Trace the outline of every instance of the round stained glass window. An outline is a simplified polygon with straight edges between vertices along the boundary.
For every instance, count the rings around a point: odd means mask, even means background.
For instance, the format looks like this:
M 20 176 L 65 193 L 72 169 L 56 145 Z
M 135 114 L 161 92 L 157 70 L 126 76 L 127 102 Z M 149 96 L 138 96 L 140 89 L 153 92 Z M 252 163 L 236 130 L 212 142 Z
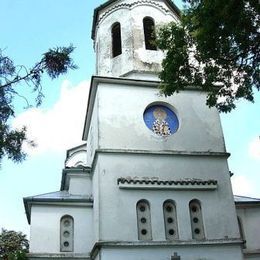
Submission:
M 167 107 L 163 105 L 155 105 L 148 107 L 145 111 L 143 117 L 144 117 L 144 121 L 147 127 L 157 135 L 162 137 L 166 137 L 171 135 L 177 131 L 179 127 L 179 123 L 178 119 L 176 115 L 172 110 Z

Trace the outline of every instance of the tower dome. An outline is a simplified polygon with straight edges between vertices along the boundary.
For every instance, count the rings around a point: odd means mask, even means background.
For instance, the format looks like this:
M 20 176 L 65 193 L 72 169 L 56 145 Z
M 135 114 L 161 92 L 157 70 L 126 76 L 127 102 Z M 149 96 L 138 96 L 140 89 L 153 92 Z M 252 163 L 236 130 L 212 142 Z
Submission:
M 161 62 L 163 58 L 163 53 L 158 49 L 154 43 L 154 31 L 156 27 L 171 21 L 178 21 L 179 17 L 179 9 L 169 0 L 111 0 L 95 9 L 93 22 L 92 37 L 94 41 L 94 47 L 96 54 L 96 74 L 100 76 L 117 77 L 123 77 L 139 79 L 149 79 L 154 80 L 158 79 L 157 74 L 161 68 Z

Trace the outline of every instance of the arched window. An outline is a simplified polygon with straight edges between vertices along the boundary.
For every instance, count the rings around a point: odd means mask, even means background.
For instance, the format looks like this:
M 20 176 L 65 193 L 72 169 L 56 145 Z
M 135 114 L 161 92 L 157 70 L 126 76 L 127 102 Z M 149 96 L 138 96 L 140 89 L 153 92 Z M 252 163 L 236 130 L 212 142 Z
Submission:
M 151 223 L 150 206 L 148 201 L 144 200 L 140 200 L 136 205 L 137 219 L 138 235 L 138 239 L 141 240 L 151 240 L 152 238 Z
M 193 200 L 189 202 L 190 216 L 191 220 L 192 238 L 195 239 L 203 239 L 205 238 L 203 222 L 201 206 L 200 202 L 197 200 Z
M 145 48 L 148 50 L 157 50 L 157 48 L 155 42 L 155 26 L 154 21 L 153 19 L 149 17 L 145 17 L 143 20 L 144 33 L 145 43 Z
M 118 23 L 113 24 L 111 32 L 112 38 L 112 57 L 115 57 L 121 54 L 122 53 L 121 36 L 121 28 L 120 23 L 116 22 Z
M 66 215 L 62 217 L 60 221 L 60 251 L 63 252 L 73 252 L 74 248 L 73 242 L 74 240 L 74 221 L 72 217 L 68 215 Z
M 171 240 L 178 239 L 178 231 L 177 220 L 176 207 L 174 202 L 170 200 L 168 200 L 164 202 L 163 206 L 163 210 L 165 227 L 165 235 L 167 240 Z

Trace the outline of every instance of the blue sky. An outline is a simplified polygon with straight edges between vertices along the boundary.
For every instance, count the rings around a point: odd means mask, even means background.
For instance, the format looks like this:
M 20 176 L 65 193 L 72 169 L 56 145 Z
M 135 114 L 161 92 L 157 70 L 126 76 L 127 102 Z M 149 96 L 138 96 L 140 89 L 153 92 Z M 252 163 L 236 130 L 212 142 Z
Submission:
M 74 62 L 79 66 L 78 70 L 72 71 L 53 82 L 46 77 L 43 81 L 45 98 L 41 107 L 25 111 L 23 108 L 25 104 L 22 99 L 16 99 L 16 105 L 17 117 L 13 125 L 28 124 L 28 136 L 38 142 L 38 148 L 33 151 L 28 150 L 29 155 L 26 161 L 20 165 L 4 159 L 0 173 L 0 202 L 1 206 L 0 215 L 0 227 L 22 231 L 29 235 L 29 228 L 24 211 L 22 198 L 25 197 L 59 190 L 66 150 L 81 143 L 84 115 L 86 109 L 90 76 L 94 74 L 95 63 L 91 37 L 91 32 L 93 9 L 106 1 L 102 0 L 0 0 L 1 20 L 0 48 L 18 64 L 23 64 L 29 67 L 39 60 L 42 54 L 52 47 L 59 46 L 68 46 L 71 42 L 76 48 L 73 54 Z M 256 197 L 260 197 L 259 183 L 260 155 L 260 122 L 258 112 L 260 108 L 260 96 L 257 92 L 255 105 L 247 102 L 239 102 L 237 109 L 232 113 L 225 115 L 221 115 L 227 150 L 231 155 L 229 162 L 230 170 L 235 173 L 233 180 L 234 193 L 238 194 Z M 19 90 L 26 95 L 33 97 L 30 90 L 20 85 Z M 177 6 L 181 7 L 180 1 L 176 1 Z

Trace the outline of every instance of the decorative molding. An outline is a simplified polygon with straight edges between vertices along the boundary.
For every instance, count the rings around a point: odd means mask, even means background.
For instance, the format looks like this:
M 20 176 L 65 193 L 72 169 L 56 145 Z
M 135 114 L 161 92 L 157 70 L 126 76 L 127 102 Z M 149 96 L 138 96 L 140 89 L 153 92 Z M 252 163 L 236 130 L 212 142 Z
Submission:
M 154 6 L 154 7 L 159 9 L 164 12 L 164 14 L 172 16 L 177 23 L 178 19 L 175 14 L 171 10 L 164 7 L 160 4 L 154 1 L 150 0 L 140 0 L 132 3 L 124 3 L 118 4 L 110 8 L 103 14 L 97 20 L 95 25 L 97 29 L 99 26 L 99 25 L 102 21 L 104 19 L 112 13 L 118 10 L 118 9 L 125 8 L 130 10 L 131 9 L 137 6 L 145 4 L 148 5 Z
M 92 28 L 91 38 L 95 41 L 96 27 L 99 21 L 98 20 L 99 13 L 106 8 L 109 10 L 108 11 L 112 9 L 108 9 L 112 4 L 115 4 L 117 0 L 109 0 L 111 1 L 107 1 L 103 4 L 102 4 L 94 10 L 94 12 Z M 179 20 L 181 13 L 178 7 L 174 4 L 172 0 L 164 0 L 164 1 L 166 5 L 170 10 L 170 15 L 177 21 Z M 158 5 L 160 9 L 161 5 L 160 5 L 154 1 L 148 0 L 150 1 L 144 0 L 140 1 L 135 1 L 135 3 L 128 4 L 125 4 L 126 7 L 129 8 L 129 4 L 131 6 L 144 3 L 151 3 L 157 7 L 158 9 Z M 163 7 L 161 7 L 164 9 L 167 9 Z
M 208 180 L 196 179 L 192 178 L 188 178 L 177 180 L 161 180 L 157 177 L 150 177 L 152 178 L 146 177 L 141 178 L 135 177 L 128 177 L 124 178 L 122 177 L 117 179 L 117 185 L 118 185 L 120 189 L 161 189 L 184 190 L 213 190 L 217 189 L 217 184 L 218 184 L 217 180 L 210 179 Z
M 121 8 L 125 8 L 130 9 L 136 6 L 146 4 L 151 5 L 157 8 L 162 10 L 165 14 L 170 14 L 173 12 L 169 9 L 165 8 L 160 4 L 154 1 L 148 0 L 141 0 L 131 3 L 124 3 L 118 4 L 114 6 L 109 9 L 102 15 L 100 17 L 97 22 L 97 26 L 101 21 L 101 20 L 115 11 Z

